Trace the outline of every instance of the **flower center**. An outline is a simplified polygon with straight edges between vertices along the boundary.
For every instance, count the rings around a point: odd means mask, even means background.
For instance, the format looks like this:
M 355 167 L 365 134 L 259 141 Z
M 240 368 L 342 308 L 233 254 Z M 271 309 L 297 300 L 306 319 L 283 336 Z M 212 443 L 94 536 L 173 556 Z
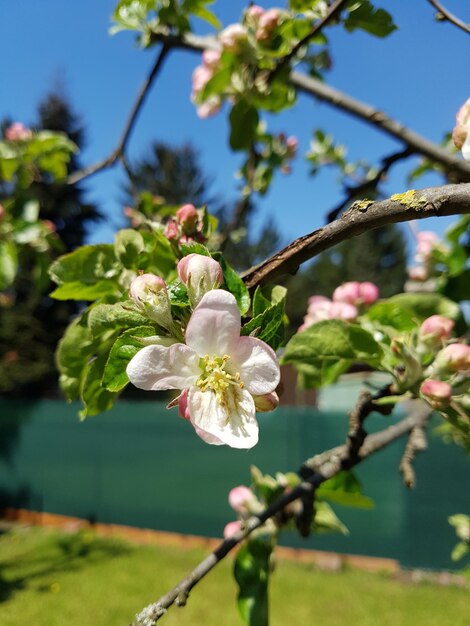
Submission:
M 199 366 L 202 372 L 196 383 L 197 387 L 202 391 L 214 391 L 216 395 L 217 401 L 221 404 L 225 404 L 225 393 L 231 385 L 235 385 L 241 389 L 245 386 L 240 380 L 240 374 L 227 371 L 227 365 L 230 358 L 227 354 L 221 357 L 206 355 L 199 360 Z

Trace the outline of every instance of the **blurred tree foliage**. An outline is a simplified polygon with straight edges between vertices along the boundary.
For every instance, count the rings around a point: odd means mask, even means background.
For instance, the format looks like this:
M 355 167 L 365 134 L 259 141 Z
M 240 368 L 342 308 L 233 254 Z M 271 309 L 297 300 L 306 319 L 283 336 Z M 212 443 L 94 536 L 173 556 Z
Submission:
M 25 249 L 19 263 L 20 268 L 11 292 L 11 297 L 0 303 L 0 394 L 4 396 L 37 396 L 54 392 L 56 386 L 57 374 L 54 363 L 55 347 L 71 317 L 78 310 L 75 302 L 62 302 L 51 300 L 47 294 L 53 289 L 45 270 L 50 259 L 44 259 L 44 271 L 38 284 L 37 279 L 37 259 L 33 258 L 34 251 Z M 101 217 L 97 207 L 85 201 L 83 189 L 79 185 L 53 184 L 49 180 L 34 181 L 28 190 L 29 197 L 39 200 L 40 209 L 39 218 L 52 222 L 51 226 L 57 233 L 57 255 L 83 244 L 89 225 Z M 84 141 L 84 130 L 80 120 L 65 96 L 56 91 L 47 95 L 38 107 L 38 120 L 33 128 L 65 132 L 80 148 Z M 74 156 L 69 165 L 69 172 L 80 166 Z M 6 191 L 0 180 L 0 198 Z M 8 124 L 5 120 L 2 125 L 3 131 Z

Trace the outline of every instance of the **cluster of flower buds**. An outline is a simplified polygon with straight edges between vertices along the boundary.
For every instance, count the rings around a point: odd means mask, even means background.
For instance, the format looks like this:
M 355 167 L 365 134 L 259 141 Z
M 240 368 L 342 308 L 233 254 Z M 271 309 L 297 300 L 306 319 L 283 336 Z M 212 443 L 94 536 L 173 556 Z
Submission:
M 244 20 L 248 28 L 253 29 L 255 38 L 259 43 L 264 44 L 270 42 L 282 20 L 284 13 L 281 9 L 273 8 L 266 10 L 257 5 L 252 5 L 245 11 Z
M 6 141 L 14 142 L 15 141 L 25 141 L 31 139 L 32 135 L 32 131 L 20 122 L 15 122 L 7 127 L 4 133 L 4 137 Z
M 470 160 L 470 97 L 459 110 L 456 116 L 456 125 L 453 130 L 452 137 L 455 146 L 462 151 L 462 154 L 465 160 Z
M 446 408 L 450 406 L 460 414 L 470 419 L 468 403 L 468 393 L 470 389 L 470 346 L 457 342 L 448 345 L 437 353 L 432 363 L 424 372 L 425 378 L 420 387 L 420 394 L 432 407 L 445 413 Z
M 203 52 L 201 65 L 196 67 L 192 76 L 192 89 L 191 98 L 192 102 L 197 102 L 200 95 L 203 91 L 207 84 L 211 79 L 219 68 L 221 55 L 221 51 L 217 49 L 208 49 Z M 197 113 L 200 118 L 207 118 L 217 113 L 221 107 L 222 99 L 220 95 L 212 95 L 197 105 Z
M 304 319 L 304 323 L 299 327 L 298 332 L 303 331 L 318 322 L 331 319 L 340 319 L 345 321 L 352 322 L 356 320 L 362 308 L 370 305 L 377 301 L 379 297 L 379 290 L 377 286 L 370 282 L 349 281 L 336 288 L 331 299 L 323 296 L 313 296 L 309 298 L 307 313 Z
M 181 244 L 195 242 L 203 243 L 207 240 L 203 233 L 203 219 L 201 213 L 191 204 L 186 204 L 177 209 L 175 218 L 170 218 L 166 224 L 164 232 L 165 236 L 171 241 Z
M 446 249 L 436 233 L 432 231 L 422 231 L 417 233 L 417 244 L 414 259 L 416 264 L 408 268 L 408 276 L 411 281 L 422 283 L 432 277 L 434 273 L 433 251 L 438 250 L 445 251 Z

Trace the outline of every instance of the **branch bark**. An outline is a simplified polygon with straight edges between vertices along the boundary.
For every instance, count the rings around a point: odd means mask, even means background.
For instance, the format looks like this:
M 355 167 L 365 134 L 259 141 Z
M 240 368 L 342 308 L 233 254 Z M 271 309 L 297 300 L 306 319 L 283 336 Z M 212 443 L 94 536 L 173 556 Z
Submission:
M 131 626 L 154 626 L 173 604 L 184 604 L 192 588 L 216 566 L 232 549 L 263 523 L 281 511 L 290 503 L 308 494 L 312 494 L 318 486 L 344 469 L 344 459 L 349 453 L 347 444 L 341 446 L 323 454 L 324 460 L 318 469 L 313 470 L 310 476 L 296 488 L 286 493 L 275 501 L 260 514 L 252 517 L 246 523 L 245 528 L 224 541 L 207 557 L 202 561 L 179 583 L 167 593 L 155 602 L 144 608 L 136 617 Z M 386 447 L 415 428 L 421 426 L 428 417 L 429 409 L 418 402 L 418 408 L 405 419 L 378 433 L 366 437 L 356 456 L 351 459 L 351 466 L 358 464 L 373 454 Z M 308 460 L 304 467 L 308 467 Z
M 254 289 L 257 285 L 272 281 L 283 274 L 294 274 L 302 263 L 345 240 L 376 228 L 389 224 L 436 216 L 445 216 L 470 213 L 470 183 L 456 185 L 447 185 L 440 187 L 432 187 L 415 192 L 411 191 L 404 194 L 397 194 L 386 200 L 372 203 L 356 202 L 337 220 L 311 233 L 297 239 L 282 250 L 255 267 L 245 272 L 242 277 L 248 289 Z
M 96 163 L 76 171 L 69 175 L 67 179 L 67 184 L 74 184 L 102 170 L 112 166 L 119 160 L 124 158 L 125 150 L 141 109 L 152 85 L 163 65 L 169 51 L 169 47 L 164 43 L 161 48 L 153 65 L 150 72 L 141 86 L 128 117 L 116 148 L 111 152 L 109 156 Z
M 468 34 L 470 34 L 470 25 L 465 23 L 452 13 L 437 0 L 427 0 L 438 11 L 438 15 L 442 16 L 443 18 L 451 23 Z

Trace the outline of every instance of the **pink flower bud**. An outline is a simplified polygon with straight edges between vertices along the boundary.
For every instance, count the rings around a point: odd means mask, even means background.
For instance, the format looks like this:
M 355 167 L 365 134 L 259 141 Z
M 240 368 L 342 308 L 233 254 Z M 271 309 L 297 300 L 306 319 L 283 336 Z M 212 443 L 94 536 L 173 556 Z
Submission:
M 32 138 L 32 131 L 19 122 L 13 122 L 5 131 L 5 139 L 8 141 L 22 141 Z
M 179 222 L 182 226 L 184 231 L 191 232 L 195 228 L 198 218 L 198 214 L 196 208 L 191 204 L 185 204 L 176 211 L 176 217 Z
M 132 218 L 134 214 L 134 212 L 133 208 L 127 206 L 123 208 L 123 212 L 124 216 L 128 218 Z
M 197 114 L 199 118 L 204 119 L 211 117 L 216 114 L 220 110 L 221 106 L 221 98 L 217 95 L 212 95 L 204 101 L 204 102 L 197 106 Z
M 343 284 L 336 288 L 332 297 L 334 302 L 341 302 L 353 305 L 362 304 L 371 304 L 377 300 L 379 296 L 379 291 L 377 286 L 370 282 L 365 282 L 361 283 L 357 281 L 351 281 Z
M 152 274 L 141 274 L 134 279 L 131 284 L 129 290 L 129 294 L 136 304 L 140 304 L 144 302 L 152 302 L 155 294 L 163 290 L 166 290 L 166 283 L 162 278 Z
M 264 10 L 261 6 L 254 4 L 253 4 L 246 10 L 245 15 L 247 19 L 253 22 L 258 22 L 259 18 L 263 15 L 265 11 Z
M 193 97 L 198 95 L 202 91 L 213 75 L 213 70 L 207 66 L 203 65 L 195 68 L 192 75 L 192 91 Z
M 180 233 L 179 228 L 175 220 L 174 219 L 170 219 L 166 224 L 164 233 L 166 237 L 170 240 L 174 240 L 179 238 Z
M 282 13 L 279 9 L 274 8 L 268 10 L 261 15 L 258 22 L 258 27 L 256 31 L 256 39 L 259 41 L 265 41 L 271 38 L 273 33 L 277 27 Z
M 42 220 L 43 226 L 51 233 L 56 232 L 56 225 L 50 220 Z
M 188 287 L 188 293 L 191 303 L 195 306 L 207 291 L 220 287 L 223 281 L 223 273 L 220 264 L 215 260 L 210 257 L 193 253 L 184 257 L 178 262 L 177 269 L 180 280 Z
M 220 50 L 210 49 L 206 49 L 202 55 L 203 65 L 208 68 L 214 71 L 218 68 L 221 58 L 221 54 Z
M 437 354 L 435 361 L 435 367 L 439 369 L 446 369 L 454 372 L 470 370 L 470 346 L 460 343 L 454 343 L 447 346 Z
M 452 137 L 455 145 L 459 150 L 461 148 L 464 159 L 470 160 L 470 97 L 459 110 L 456 116 L 456 125 L 453 130 Z
M 326 302 L 331 302 L 330 299 L 324 296 L 318 295 L 313 296 L 309 297 L 308 302 L 309 307 L 309 311 L 311 307 L 315 308 L 318 304 Z
M 5 214 L 5 208 L 0 203 L 0 221 L 4 218 Z
M 435 232 L 431 231 L 422 231 L 417 234 L 417 241 L 418 239 L 416 250 L 418 260 L 419 259 L 426 260 L 429 256 L 436 245 L 439 241 L 439 237 Z
M 452 388 L 450 384 L 439 380 L 428 379 L 423 381 L 420 387 L 420 393 L 427 402 L 434 408 L 442 408 L 449 404 L 452 394 Z
M 450 337 L 455 324 L 452 320 L 440 315 L 434 315 L 424 320 L 420 328 L 419 333 L 421 339 L 426 342 L 433 342 L 446 340 Z
M 223 535 L 225 539 L 229 539 L 230 538 L 234 535 L 240 530 L 241 530 L 241 523 L 238 521 L 232 521 L 227 524 L 224 528 Z
M 236 53 L 240 51 L 242 45 L 247 39 L 247 33 L 245 27 L 239 23 L 235 23 L 225 28 L 219 35 L 219 41 L 225 50 Z
M 312 296 L 309 300 L 309 305 L 307 314 L 304 318 L 304 323 L 299 329 L 299 331 L 304 330 L 310 326 L 322 320 L 337 319 L 341 319 L 345 321 L 352 321 L 356 319 L 358 315 L 358 310 L 354 305 L 344 302 L 334 302 L 322 296 Z
M 330 313 L 330 319 L 340 319 L 346 321 L 353 321 L 357 318 L 358 314 L 357 308 L 353 305 L 348 303 L 340 302 L 333 302 L 331 306 Z
M 276 392 L 271 392 L 266 394 L 258 396 L 253 396 L 254 401 L 255 405 L 256 411 L 261 412 L 268 412 L 274 410 L 279 404 L 279 398 Z
M 254 495 L 250 489 L 243 485 L 241 485 L 234 488 L 229 492 L 228 499 L 230 505 L 234 511 L 239 512 L 244 512 L 247 508 L 250 502 L 254 501 Z
M 421 282 L 427 280 L 429 277 L 429 273 L 427 268 L 423 266 L 415 266 L 407 268 L 409 278 L 413 281 L 417 281 Z
M 296 154 L 298 147 L 298 141 L 297 137 L 293 136 L 289 136 L 286 141 L 288 155 L 292 157 Z

